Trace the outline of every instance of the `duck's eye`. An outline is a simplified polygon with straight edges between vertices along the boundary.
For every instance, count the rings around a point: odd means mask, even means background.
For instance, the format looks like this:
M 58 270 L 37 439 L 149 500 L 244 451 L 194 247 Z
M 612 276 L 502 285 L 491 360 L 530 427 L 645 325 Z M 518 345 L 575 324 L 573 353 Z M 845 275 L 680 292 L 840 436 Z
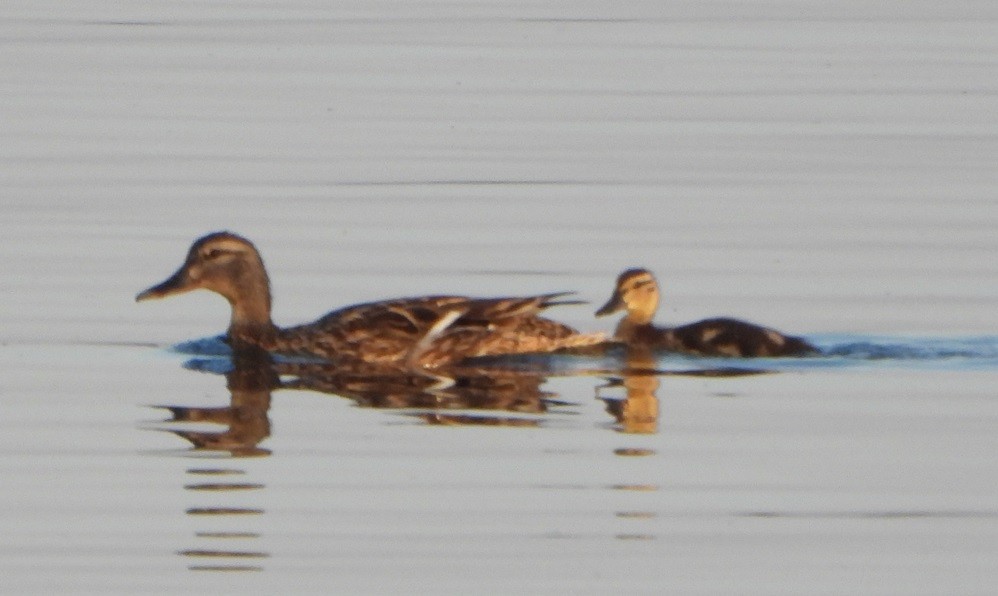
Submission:
M 217 248 L 213 248 L 208 250 L 203 253 L 203 258 L 206 260 L 212 260 L 222 255 L 225 252 L 222 250 Z

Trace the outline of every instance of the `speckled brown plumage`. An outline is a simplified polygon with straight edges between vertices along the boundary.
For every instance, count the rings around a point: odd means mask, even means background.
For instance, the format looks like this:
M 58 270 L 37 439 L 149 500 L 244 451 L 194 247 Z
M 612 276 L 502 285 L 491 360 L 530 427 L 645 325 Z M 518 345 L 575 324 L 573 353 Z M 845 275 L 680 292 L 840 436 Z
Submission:
M 659 301 L 659 289 L 654 276 L 645 269 L 629 269 L 618 277 L 613 297 L 595 314 L 602 316 L 624 309 L 628 312 L 617 327 L 613 338 L 628 344 L 659 350 L 711 356 L 754 357 L 802 356 L 817 353 L 817 349 L 801 338 L 784 335 L 772 329 L 732 318 L 711 318 L 671 328 L 656 327 L 652 322 Z
M 368 362 L 377 364 L 434 367 L 478 356 L 551 351 L 563 348 L 591 345 L 605 340 L 602 334 L 581 334 L 572 328 L 538 315 L 543 309 L 567 302 L 558 300 L 564 293 L 522 297 L 477 299 L 459 296 L 432 296 L 394 299 L 351 306 L 331 312 L 312 323 L 286 328 L 275 327 L 270 316 L 271 300 L 269 282 L 263 262 L 253 243 L 230 232 L 216 232 L 198 239 L 191 247 L 184 263 L 173 276 L 139 294 L 137 300 L 163 297 L 196 289 L 208 289 L 225 297 L 233 308 L 227 338 L 234 349 L 259 348 L 278 353 L 315 356 L 335 362 Z

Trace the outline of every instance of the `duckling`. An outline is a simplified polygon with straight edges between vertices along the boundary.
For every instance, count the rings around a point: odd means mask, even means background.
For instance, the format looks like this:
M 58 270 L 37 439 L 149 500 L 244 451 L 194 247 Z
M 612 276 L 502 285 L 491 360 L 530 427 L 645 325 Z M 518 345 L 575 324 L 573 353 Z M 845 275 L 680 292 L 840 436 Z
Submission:
M 604 316 L 626 308 L 627 313 L 617 326 L 614 338 L 631 346 L 708 356 L 751 357 L 801 356 L 818 353 L 817 349 L 804 339 L 784 335 L 774 330 L 751 323 L 731 318 L 710 318 L 676 327 L 662 328 L 654 326 L 652 322 L 659 300 L 659 288 L 653 275 L 645 269 L 629 269 L 620 274 L 617 280 L 615 292 L 607 303 L 596 312 L 596 316 Z
M 478 356 L 542 352 L 596 344 L 605 341 L 603 334 L 582 334 L 569 326 L 538 316 L 543 309 L 560 304 L 575 304 L 579 301 L 557 300 L 567 293 L 499 298 L 472 298 L 460 296 L 430 296 L 395 299 L 349 306 L 329 313 L 312 323 L 286 328 L 277 327 L 271 320 L 271 296 L 269 279 L 259 252 L 249 240 L 229 232 L 215 232 L 196 240 L 190 248 L 184 263 L 170 278 L 136 295 L 136 301 L 165 297 L 198 289 L 212 290 L 227 299 L 231 307 L 231 317 L 226 339 L 234 350 L 264 350 L 277 353 L 311 356 L 342 363 L 366 362 L 378 365 L 433 368 Z

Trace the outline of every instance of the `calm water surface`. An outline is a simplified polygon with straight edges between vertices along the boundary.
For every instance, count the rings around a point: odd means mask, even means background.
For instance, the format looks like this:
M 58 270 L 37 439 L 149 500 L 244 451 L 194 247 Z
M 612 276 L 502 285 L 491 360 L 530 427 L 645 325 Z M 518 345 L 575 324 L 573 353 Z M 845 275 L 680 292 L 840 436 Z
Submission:
M 904 6 L 851 1 L 634 4 L 548 2 L 511 8 L 507 3 L 230 3 L 209 7 L 153 1 L 116 6 L 17 1 L 0 8 L 0 205 L 0 365 L 5 379 L 0 397 L 0 591 L 12 593 L 511 593 L 991 593 L 998 580 L 998 399 L 998 260 L 998 88 L 997 8 L 983 1 Z M 278 324 L 305 322 L 339 305 L 394 296 L 447 292 L 492 295 L 572 290 L 598 306 L 622 268 L 639 265 L 658 273 L 665 292 L 660 322 L 729 314 L 809 336 L 830 353 L 821 359 L 754 362 L 665 357 L 637 368 L 619 357 L 530 360 L 464 371 L 436 384 L 422 377 L 375 384 L 320 367 L 233 360 L 202 344 L 174 346 L 223 331 L 228 314 L 224 300 L 200 293 L 136 306 L 133 295 L 176 269 L 194 237 L 229 228 L 255 240 L 270 268 Z M 584 305 L 552 313 L 587 332 L 612 328 Z

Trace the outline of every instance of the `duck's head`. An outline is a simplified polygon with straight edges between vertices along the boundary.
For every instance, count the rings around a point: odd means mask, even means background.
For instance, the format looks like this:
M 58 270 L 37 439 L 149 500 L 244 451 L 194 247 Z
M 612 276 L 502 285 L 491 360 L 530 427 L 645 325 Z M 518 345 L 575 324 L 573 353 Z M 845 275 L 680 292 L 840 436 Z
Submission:
M 149 288 L 136 296 L 137 301 L 166 297 L 198 289 L 207 289 L 224 296 L 233 306 L 234 316 L 248 314 L 240 311 L 250 310 L 258 316 L 261 308 L 269 318 L 270 303 L 269 284 L 263 262 L 255 247 L 249 240 L 229 232 L 216 232 L 196 240 L 190 248 L 184 263 L 173 275 L 159 284 Z
M 653 275 L 648 270 L 636 268 L 627 270 L 618 276 L 614 293 L 606 304 L 596 311 L 596 316 L 605 316 L 626 309 L 628 319 L 636 323 L 650 323 L 657 309 L 659 294 L 657 283 Z

